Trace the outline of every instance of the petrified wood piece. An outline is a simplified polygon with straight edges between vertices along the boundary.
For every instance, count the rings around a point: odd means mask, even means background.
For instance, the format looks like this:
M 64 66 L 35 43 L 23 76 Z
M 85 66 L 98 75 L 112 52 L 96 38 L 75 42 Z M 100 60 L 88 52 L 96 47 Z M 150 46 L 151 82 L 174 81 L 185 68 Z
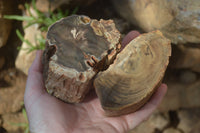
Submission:
M 121 15 L 132 23 L 137 25 L 147 32 L 158 29 L 167 37 L 174 43 L 189 43 L 187 42 L 196 43 L 200 43 L 200 20 L 199 16 L 200 12 L 200 0 L 112 0 L 113 3 L 116 8 L 116 11 Z
M 116 55 L 119 50 L 120 44 L 119 45 L 120 34 L 116 28 L 112 20 L 102 20 L 98 21 L 94 19 L 93 21 L 88 17 L 75 15 L 62 19 L 51 26 L 48 31 L 47 36 L 47 43 L 43 58 L 44 66 L 44 75 L 45 85 L 49 93 L 53 95 L 66 102 L 75 103 L 82 101 L 85 96 L 89 90 L 92 86 L 93 79 L 98 71 L 106 69 L 114 59 Z
M 120 43 L 120 34 L 116 28 L 112 20 L 93 20 L 85 16 L 79 16 L 75 15 L 60 20 L 51 26 L 47 34 L 47 43 L 43 58 L 44 66 L 44 75 L 45 85 L 49 93 L 66 102 L 75 103 L 82 101 L 87 93 L 93 86 L 93 79 L 96 92 L 107 115 L 114 116 L 120 115 L 136 111 L 138 109 L 146 103 L 156 89 L 160 84 L 164 75 L 171 53 L 171 48 L 170 41 L 164 37 L 160 31 L 151 32 L 140 36 L 133 40 L 122 50 Z
M 163 36 L 161 32 L 157 31 L 141 35 L 135 39 L 130 42 L 117 56 L 114 62 L 106 71 L 100 72 L 98 74 L 94 81 L 94 85 L 98 96 L 102 105 L 103 109 L 105 110 L 107 115 L 111 116 L 115 116 L 125 114 L 136 111 L 138 109 L 146 103 L 153 93 L 161 83 L 162 80 L 169 61 L 169 56 L 171 56 L 171 48 L 170 41 Z

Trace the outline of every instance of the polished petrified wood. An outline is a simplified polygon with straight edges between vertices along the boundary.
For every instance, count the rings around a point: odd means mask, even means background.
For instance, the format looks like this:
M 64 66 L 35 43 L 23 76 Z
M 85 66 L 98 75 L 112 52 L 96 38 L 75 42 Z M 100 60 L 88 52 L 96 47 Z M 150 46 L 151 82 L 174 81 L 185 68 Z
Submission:
M 43 58 L 44 68 L 44 75 L 45 85 L 49 93 L 66 102 L 73 103 L 81 102 L 89 90 L 94 86 L 103 108 L 106 112 L 107 115 L 114 116 L 125 114 L 135 111 L 145 104 L 159 85 L 160 85 L 169 61 L 169 57 L 171 54 L 171 48 L 170 41 L 163 36 L 161 32 L 157 31 L 141 35 L 132 41 L 122 50 L 120 43 L 120 34 L 116 28 L 114 22 L 111 20 L 102 20 L 98 21 L 85 16 L 79 16 L 75 15 L 60 20 L 50 27 L 47 34 L 47 43 Z
M 113 116 L 120 115 L 136 111 L 138 109 L 146 103 L 153 93 L 161 83 L 163 77 L 169 61 L 169 57 L 171 54 L 171 48 L 170 41 L 164 37 L 161 32 L 157 31 L 141 35 L 135 39 L 130 42 L 117 56 L 114 62 L 106 71 L 100 72 L 97 76 L 94 81 L 94 85 L 98 96 L 101 102 L 103 109 L 106 111 L 107 115 Z
M 93 21 L 88 17 L 75 15 L 62 19 L 51 26 L 48 31 L 47 36 L 47 42 L 46 47 L 43 58 L 44 66 L 44 75 L 45 85 L 49 93 L 53 95 L 66 102 L 74 103 L 82 101 L 85 96 L 89 90 L 92 86 L 92 82 L 94 77 L 97 73 L 99 71 L 106 69 L 113 60 L 119 50 L 120 46 L 119 42 L 120 34 L 116 28 L 112 20 L 102 20 L 98 21 L 94 19 Z

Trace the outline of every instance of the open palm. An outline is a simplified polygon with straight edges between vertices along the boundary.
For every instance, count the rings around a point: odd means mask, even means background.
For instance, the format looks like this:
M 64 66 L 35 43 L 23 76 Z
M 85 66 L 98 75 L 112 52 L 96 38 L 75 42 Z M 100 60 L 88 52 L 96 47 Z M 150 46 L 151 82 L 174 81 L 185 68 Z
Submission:
M 38 51 L 35 59 L 29 71 L 25 94 L 24 99 L 30 127 L 30 131 L 34 133 L 69 133 L 73 132 L 82 133 L 96 133 L 100 132 L 113 133 L 123 133 L 128 131 L 136 126 L 149 116 L 158 105 L 162 99 L 166 92 L 167 86 L 163 84 L 158 88 L 156 93 L 152 97 L 151 99 L 146 105 L 136 112 L 118 117 L 108 117 L 104 115 L 104 112 L 101 107 L 100 102 L 97 97 L 94 91 L 90 92 L 87 96 L 83 103 L 77 104 L 69 104 L 65 103 L 50 95 L 46 92 L 43 81 L 42 72 L 42 65 L 41 61 L 42 51 Z M 122 45 L 126 45 L 129 42 L 139 34 L 138 32 L 132 31 L 125 38 L 122 43 Z

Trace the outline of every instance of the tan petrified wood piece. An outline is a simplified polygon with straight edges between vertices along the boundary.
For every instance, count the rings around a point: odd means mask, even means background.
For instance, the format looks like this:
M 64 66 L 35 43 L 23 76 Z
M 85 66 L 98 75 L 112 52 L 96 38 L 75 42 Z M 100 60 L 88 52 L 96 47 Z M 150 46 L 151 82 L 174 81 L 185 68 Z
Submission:
M 128 113 L 133 112 L 139 108 L 144 105 L 151 96 L 155 90 L 160 85 L 166 69 L 169 61 L 169 56 L 171 56 L 171 48 L 170 41 L 164 37 L 161 32 L 158 31 L 144 34 L 131 41 L 117 56 L 113 64 L 105 71 L 99 73 L 95 79 L 94 83 L 98 97 L 99 97 L 103 108 L 106 111 L 107 115 L 120 115 Z
M 44 68 L 44 75 L 45 85 L 49 93 L 66 102 L 73 103 L 77 103 L 82 101 L 87 93 L 94 85 L 96 92 L 107 115 L 114 116 L 125 114 L 135 111 L 146 103 L 156 89 L 161 83 L 163 77 L 169 61 L 169 56 L 171 56 L 171 48 L 170 41 L 164 37 L 160 31 L 156 31 L 142 35 L 131 41 L 122 51 L 120 48 L 120 34 L 116 28 L 114 22 L 111 20 L 102 20 L 98 21 L 85 16 L 80 16 L 74 15 L 60 20 L 50 27 L 47 36 L 47 43 L 43 58 Z

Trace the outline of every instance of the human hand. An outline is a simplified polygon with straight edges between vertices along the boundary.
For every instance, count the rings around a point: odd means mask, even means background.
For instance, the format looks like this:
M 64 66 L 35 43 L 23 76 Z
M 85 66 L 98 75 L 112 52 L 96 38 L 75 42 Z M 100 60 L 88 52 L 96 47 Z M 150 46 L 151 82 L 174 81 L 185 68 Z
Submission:
M 30 131 L 33 133 L 69 133 L 73 132 L 78 133 L 97 133 L 101 132 L 112 133 L 122 133 L 134 128 L 144 120 L 154 111 L 161 101 L 165 94 L 167 90 L 167 85 L 163 84 L 159 87 L 147 104 L 139 110 L 135 112 L 130 114 L 117 117 L 106 117 L 102 108 L 101 107 L 100 102 L 96 95 L 94 91 L 88 94 L 85 101 L 83 103 L 75 104 L 68 104 L 63 102 L 52 96 L 47 93 L 44 85 L 42 73 L 42 66 L 41 59 L 42 53 L 43 52 L 39 51 L 31 67 L 30 66 L 24 98 L 25 106 L 29 122 Z M 126 36 L 122 42 L 122 47 L 123 47 L 134 38 L 140 34 L 136 31 L 132 31 Z

